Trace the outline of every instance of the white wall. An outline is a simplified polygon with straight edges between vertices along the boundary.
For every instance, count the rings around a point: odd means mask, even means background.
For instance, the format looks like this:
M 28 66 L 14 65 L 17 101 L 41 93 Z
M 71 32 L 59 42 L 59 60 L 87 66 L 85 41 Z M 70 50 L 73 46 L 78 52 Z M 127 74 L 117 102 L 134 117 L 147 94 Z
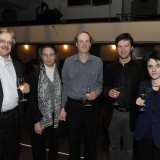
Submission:
M 129 32 L 133 37 L 137 43 L 160 43 L 160 35 L 159 37 L 160 29 L 160 22 L 158 21 L 152 21 L 150 22 L 126 22 L 104 23 L 100 23 L 68 24 L 49 25 L 35 26 L 28 26 L 10 27 L 15 33 L 17 38 L 17 42 L 28 43 L 45 43 L 49 42 L 54 43 L 61 43 L 61 44 L 74 42 L 73 41 L 73 39 L 76 33 L 81 31 L 84 30 L 88 31 L 93 37 L 96 43 L 113 43 L 116 37 L 120 34 L 124 32 Z

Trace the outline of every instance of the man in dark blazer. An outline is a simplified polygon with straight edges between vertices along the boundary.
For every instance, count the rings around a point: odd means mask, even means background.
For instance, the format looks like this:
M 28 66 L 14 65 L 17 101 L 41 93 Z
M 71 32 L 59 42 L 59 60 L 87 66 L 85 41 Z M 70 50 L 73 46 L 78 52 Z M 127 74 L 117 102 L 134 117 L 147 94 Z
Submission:
M 18 158 L 19 139 L 20 137 L 20 129 L 21 117 L 19 113 L 21 105 L 22 105 L 19 100 L 19 94 L 22 93 L 18 90 L 17 81 L 18 77 L 23 77 L 24 68 L 22 64 L 12 58 L 11 58 L 10 54 L 15 44 L 15 37 L 14 32 L 6 28 L 2 28 L 1 30 L 0 28 L 0 160 L 17 160 Z M 24 93 L 28 93 L 30 90 L 29 84 L 25 83 L 24 84 L 24 89 L 21 91 Z
M 134 43 L 133 39 L 129 33 L 122 33 L 116 38 L 115 43 L 117 50 L 118 56 L 118 60 L 106 66 L 104 74 L 104 82 L 103 93 L 106 98 L 107 116 L 107 121 L 109 137 L 110 144 L 109 147 L 109 160 L 133 160 L 133 143 L 134 141 L 133 134 L 135 127 L 137 114 L 137 110 L 135 102 L 137 96 L 138 86 L 141 80 L 145 79 L 145 75 L 141 66 L 135 61 L 132 58 L 133 43 Z M 124 146 L 121 146 L 121 138 Z

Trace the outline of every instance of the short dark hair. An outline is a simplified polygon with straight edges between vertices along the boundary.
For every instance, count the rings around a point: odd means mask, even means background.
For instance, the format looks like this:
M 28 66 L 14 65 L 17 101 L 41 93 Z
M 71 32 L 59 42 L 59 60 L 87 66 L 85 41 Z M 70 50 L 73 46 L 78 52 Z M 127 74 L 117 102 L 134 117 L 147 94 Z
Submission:
M 155 59 L 153 60 L 158 61 L 159 60 L 160 62 L 160 51 L 153 51 L 148 53 L 144 56 L 144 60 L 147 66 L 147 62 L 150 60 L 148 59 Z
M 128 33 L 123 33 L 118 36 L 117 37 L 115 40 L 115 44 L 117 47 L 118 42 L 122 40 L 129 40 L 131 44 L 132 47 L 134 43 L 133 37 Z
M 91 45 L 94 41 L 91 35 L 86 31 L 82 31 L 78 33 L 77 33 L 74 38 L 74 44 L 76 44 L 78 40 L 78 36 L 83 33 L 89 34 L 88 35 L 90 38 Z

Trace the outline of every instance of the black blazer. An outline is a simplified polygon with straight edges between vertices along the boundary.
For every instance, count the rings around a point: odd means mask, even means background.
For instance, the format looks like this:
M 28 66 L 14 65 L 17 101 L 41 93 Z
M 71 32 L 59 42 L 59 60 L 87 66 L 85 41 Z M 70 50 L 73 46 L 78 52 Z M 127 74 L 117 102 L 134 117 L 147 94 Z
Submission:
M 129 71 L 129 80 L 131 84 L 130 93 L 131 100 L 130 101 L 130 127 L 131 131 L 134 131 L 136 122 L 137 114 L 136 100 L 137 96 L 138 88 L 139 85 L 142 80 L 146 79 L 146 77 L 145 73 L 142 68 L 140 64 L 139 64 L 133 60 L 132 59 L 129 63 L 128 67 Z M 117 61 L 113 63 L 107 65 L 105 70 L 104 73 L 104 81 L 103 90 L 103 94 L 106 98 L 106 107 L 107 111 L 106 122 L 107 127 L 109 127 L 111 121 L 114 108 L 113 108 L 112 104 L 114 101 L 114 99 L 108 96 L 108 92 L 112 87 L 113 89 L 114 84 L 117 80 L 120 72 L 120 63 Z
M 12 60 L 15 70 L 17 78 L 19 77 L 23 77 L 24 71 L 24 67 L 21 63 L 14 59 L 12 59 Z M 3 91 L 1 81 L 0 79 L 0 110 L 1 110 L 3 99 Z M 21 113 L 22 113 L 21 108 L 21 103 L 18 104 L 18 109 L 20 112 Z M 20 96 L 21 95 L 20 91 L 18 91 L 18 95 Z
M 34 70 L 33 73 L 32 71 L 29 77 L 30 89 L 29 98 L 28 105 L 28 109 L 27 116 L 29 121 L 28 122 L 29 127 L 31 127 L 32 128 L 34 124 L 41 120 L 41 119 L 43 116 L 40 110 L 39 111 L 38 102 L 38 88 L 39 72 L 40 74 L 39 69 L 36 69 L 38 70 Z

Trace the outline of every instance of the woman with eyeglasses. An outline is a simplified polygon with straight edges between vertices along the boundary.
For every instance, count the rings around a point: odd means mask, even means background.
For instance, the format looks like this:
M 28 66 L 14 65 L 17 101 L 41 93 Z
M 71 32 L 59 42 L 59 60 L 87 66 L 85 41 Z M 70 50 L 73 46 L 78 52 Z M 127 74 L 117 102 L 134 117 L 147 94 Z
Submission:
M 40 54 L 39 53 L 40 59 L 40 67 L 32 72 L 30 76 L 30 82 L 31 90 L 29 98 L 29 113 L 31 130 L 30 131 L 32 149 L 33 155 L 33 159 L 36 160 L 46 160 L 46 147 L 47 145 L 49 150 L 48 155 L 48 160 L 57 160 L 58 148 L 58 138 L 56 135 L 56 130 L 58 126 L 59 122 L 59 116 L 61 105 L 61 81 L 60 77 L 59 68 L 56 49 L 52 46 L 51 45 L 47 45 L 43 47 L 42 48 Z

